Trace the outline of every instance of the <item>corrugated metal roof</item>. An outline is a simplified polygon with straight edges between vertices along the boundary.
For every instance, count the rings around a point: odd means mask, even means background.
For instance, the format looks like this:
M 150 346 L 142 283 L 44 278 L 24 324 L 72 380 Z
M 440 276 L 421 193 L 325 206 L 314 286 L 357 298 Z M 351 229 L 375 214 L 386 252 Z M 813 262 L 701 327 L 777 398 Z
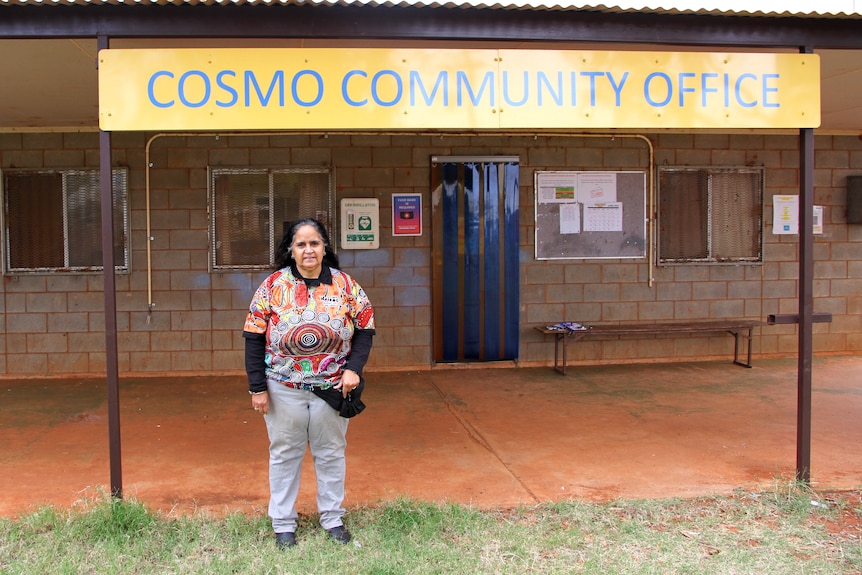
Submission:
M 686 0 L 673 0 L 602 3 L 576 2 L 558 2 L 539 0 L 511 0 L 503 2 L 492 2 L 481 0 L 430 1 L 426 0 L 191 0 L 0 0 L 0 5 L 208 5 L 269 5 L 280 4 L 285 5 L 400 6 L 499 9 L 510 10 L 547 10 L 554 11 L 585 10 L 601 12 L 645 12 L 663 14 L 686 14 L 788 17 L 842 17 L 853 18 L 862 16 L 862 10 L 857 9 L 857 1 L 862 6 L 862 0 L 819 0 L 814 7 L 810 0 L 785 0 L 781 2 L 762 0 L 718 0 L 698 2 Z M 776 3 L 782 7 L 781 11 L 775 10 Z

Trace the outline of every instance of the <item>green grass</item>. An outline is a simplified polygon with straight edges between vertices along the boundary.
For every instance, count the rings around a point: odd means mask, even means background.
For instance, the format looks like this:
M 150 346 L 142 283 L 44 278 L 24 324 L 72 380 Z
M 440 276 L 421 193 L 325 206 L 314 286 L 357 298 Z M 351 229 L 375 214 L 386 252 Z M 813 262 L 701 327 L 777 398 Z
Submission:
M 597 504 L 576 501 L 488 511 L 458 505 L 402 500 L 351 510 L 346 520 L 355 542 L 344 546 L 328 541 L 313 516 L 301 516 L 297 547 L 286 552 L 277 552 L 267 517 L 235 514 L 221 518 L 200 514 L 167 518 L 132 500 L 105 499 L 82 502 L 69 511 L 47 507 L 17 519 L 0 519 L 0 573 L 5 574 L 280 574 L 521 574 L 757 574 L 862 574 L 862 492 L 818 493 L 798 484 L 778 485 L 767 492 L 687 499 L 620 501 Z

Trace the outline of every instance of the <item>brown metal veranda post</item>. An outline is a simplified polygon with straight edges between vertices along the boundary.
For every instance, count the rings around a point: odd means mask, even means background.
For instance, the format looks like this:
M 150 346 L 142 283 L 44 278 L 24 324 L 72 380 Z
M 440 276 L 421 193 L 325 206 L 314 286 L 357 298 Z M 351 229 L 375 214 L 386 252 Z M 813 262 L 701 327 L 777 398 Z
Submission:
M 814 147 L 814 128 L 802 128 L 800 132 L 799 140 L 800 158 L 800 197 L 798 218 L 799 234 L 799 277 L 798 284 L 799 306 L 798 341 L 798 382 L 797 447 L 796 480 L 810 483 L 811 465 L 812 361 L 813 347 L 812 343 L 813 301 L 813 201 Z M 812 47 L 802 47 L 800 53 L 813 53 Z
M 100 161 L 101 226 L 102 230 L 101 238 L 104 285 L 105 345 L 110 463 L 110 488 L 112 497 L 123 498 L 121 455 L 119 400 L 118 361 L 114 246 L 112 173 L 111 150 L 111 133 L 99 130 Z M 98 36 L 98 50 L 108 49 L 108 39 L 104 36 Z

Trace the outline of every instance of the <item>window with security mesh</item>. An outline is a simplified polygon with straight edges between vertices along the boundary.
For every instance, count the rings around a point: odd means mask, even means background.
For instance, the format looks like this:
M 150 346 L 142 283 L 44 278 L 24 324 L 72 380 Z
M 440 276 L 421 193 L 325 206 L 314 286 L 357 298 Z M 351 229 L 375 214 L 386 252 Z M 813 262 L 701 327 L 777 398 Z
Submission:
M 325 225 L 332 239 L 334 233 L 333 188 L 331 169 L 327 167 L 303 168 L 210 168 L 210 181 L 212 252 L 211 264 L 213 270 L 262 269 L 271 268 L 275 262 L 275 251 L 289 222 L 299 218 L 310 217 L 317 219 Z
M 4 274 L 42 273 L 54 271 L 89 272 L 102 270 L 101 205 L 100 170 L 71 170 L 8 170 L 3 173 L 3 226 L 5 234 Z M 126 169 L 112 169 L 114 262 L 116 271 L 127 272 L 129 268 L 128 215 L 128 174 Z
M 665 167 L 659 167 L 658 258 L 660 263 L 707 263 L 762 262 L 762 232 L 764 169 L 759 167 Z

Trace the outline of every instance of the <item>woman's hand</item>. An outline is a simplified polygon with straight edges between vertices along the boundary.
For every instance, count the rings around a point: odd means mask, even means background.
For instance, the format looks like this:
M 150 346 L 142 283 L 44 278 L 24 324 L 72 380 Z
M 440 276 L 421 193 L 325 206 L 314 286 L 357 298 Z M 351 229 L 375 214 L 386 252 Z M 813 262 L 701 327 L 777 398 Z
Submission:
M 355 372 L 351 370 L 343 370 L 341 379 L 338 384 L 336 384 L 333 388 L 341 390 L 343 397 L 346 397 L 349 392 L 350 392 L 358 386 L 360 382 L 360 376 Z
M 268 392 L 264 392 L 251 395 L 252 406 L 255 411 L 259 412 L 264 415 L 268 413 L 269 407 L 269 401 Z

